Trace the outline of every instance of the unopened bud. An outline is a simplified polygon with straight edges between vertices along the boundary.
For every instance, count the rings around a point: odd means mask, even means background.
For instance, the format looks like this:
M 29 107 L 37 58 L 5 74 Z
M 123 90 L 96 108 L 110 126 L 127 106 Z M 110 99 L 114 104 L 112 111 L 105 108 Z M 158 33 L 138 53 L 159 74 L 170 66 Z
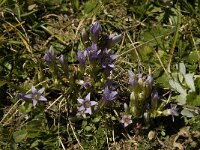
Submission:
M 91 35 L 91 39 L 93 43 L 97 43 L 98 42 L 99 34 L 100 36 L 101 27 L 98 21 L 95 22 L 95 23 L 91 25 L 90 29 Z
M 108 38 L 107 45 L 108 50 L 110 48 L 116 43 L 120 41 L 121 41 L 122 37 L 121 33 L 120 35 L 111 34 Z
M 84 27 L 81 33 L 81 35 L 83 43 L 85 43 L 89 41 L 89 36 Z

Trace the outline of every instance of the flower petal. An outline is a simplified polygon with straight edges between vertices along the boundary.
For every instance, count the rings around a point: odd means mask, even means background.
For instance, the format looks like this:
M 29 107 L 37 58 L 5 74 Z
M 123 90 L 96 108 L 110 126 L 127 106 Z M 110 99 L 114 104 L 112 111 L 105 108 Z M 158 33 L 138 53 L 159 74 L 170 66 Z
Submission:
M 33 98 L 33 94 L 27 94 L 23 97 L 30 99 L 32 99 Z
M 38 100 L 43 101 L 47 101 L 47 99 L 43 96 L 39 96 Z
M 79 103 L 83 104 L 84 100 L 85 99 L 77 99 Z
M 86 101 L 90 101 L 90 94 L 89 92 L 85 99 Z
M 97 104 L 98 103 L 94 101 L 90 101 L 91 106 L 93 106 Z
M 91 107 L 90 107 L 86 109 L 85 112 L 85 113 L 92 114 Z
M 32 93 L 36 93 L 37 91 L 35 87 L 36 86 L 33 86 L 31 87 Z
M 33 100 L 33 106 L 35 106 L 36 105 L 38 101 L 34 99 Z
M 42 94 L 44 92 L 45 88 L 44 87 L 42 88 L 37 92 L 40 94 Z
M 124 127 L 127 127 L 129 124 L 125 122 L 124 123 Z
M 85 112 L 85 108 L 82 104 L 82 106 L 78 107 L 78 111 L 83 111 L 84 110 Z

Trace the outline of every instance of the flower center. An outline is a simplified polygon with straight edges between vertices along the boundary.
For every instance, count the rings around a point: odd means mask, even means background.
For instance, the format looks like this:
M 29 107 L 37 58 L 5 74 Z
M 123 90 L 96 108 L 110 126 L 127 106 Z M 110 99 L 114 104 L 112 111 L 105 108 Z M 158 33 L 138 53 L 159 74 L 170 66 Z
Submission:
M 91 103 L 88 101 L 87 100 L 84 104 L 85 108 L 87 108 L 91 107 Z
M 35 93 L 34 95 L 33 93 L 33 99 L 34 99 L 38 100 L 39 96 L 39 95 Z
M 127 117 L 123 119 L 125 121 L 123 122 L 129 123 L 129 117 L 128 119 Z

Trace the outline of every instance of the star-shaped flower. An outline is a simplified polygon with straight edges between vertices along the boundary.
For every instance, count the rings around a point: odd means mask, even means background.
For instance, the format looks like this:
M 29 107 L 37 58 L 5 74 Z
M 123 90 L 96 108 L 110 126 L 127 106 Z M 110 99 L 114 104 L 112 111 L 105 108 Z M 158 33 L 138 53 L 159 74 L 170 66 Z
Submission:
M 132 119 L 131 118 L 132 116 L 131 115 L 123 114 L 122 117 L 123 118 L 119 121 L 124 124 L 124 127 L 126 127 L 130 124 L 132 123 Z
M 113 91 L 108 88 L 108 86 L 106 86 L 102 95 L 103 100 L 107 101 L 111 101 L 115 99 L 117 95 L 117 91 Z
M 38 92 L 35 87 L 36 86 L 32 86 L 31 91 L 32 89 L 32 93 L 31 94 L 27 94 L 23 96 L 25 97 L 23 98 L 32 99 L 33 103 L 33 107 L 34 106 L 39 102 L 37 101 L 47 101 L 47 100 L 43 95 L 42 97 L 42 93 L 43 93 L 45 88 L 41 88 Z
M 86 97 L 85 99 L 77 99 L 80 104 L 83 104 L 78 108 L 79 112 L 82 111 L 84 111 L 85 114 L 92 114 L 91 106 L 93 106 L 97 104 L 98 103 L 94 101 L 90 101 L 90 92 Z

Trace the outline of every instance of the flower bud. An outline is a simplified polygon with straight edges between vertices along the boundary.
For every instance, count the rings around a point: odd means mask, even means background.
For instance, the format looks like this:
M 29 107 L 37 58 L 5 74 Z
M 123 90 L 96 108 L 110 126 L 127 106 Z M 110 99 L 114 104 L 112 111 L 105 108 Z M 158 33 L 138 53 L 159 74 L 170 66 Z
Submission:
M 138 80 L 137 82 L 138 79 L 136 75 L 131 71 L 130 70 L 128 71 L 129 75 L 129 84 L 134 88 L 136 88 L 138 84 Z
M 81 33 L 81 37 L 84 44 L 85 43 L 89 41 L 89 36 L 85 29 L 86 28 L 83 28 Z
M 135 103 L 136 99 L 135 92 L 133 91 L 130 96 L 130 101 L 131 103 Z
M 52 45 L 46 53 L 45 51 L 45 54 L 43 58 L 48 65 L 52 64 L 56 58 L 53 46 Z
M 120 35 L 111 34 L 108 38 L 107 45 L 108 50 L 110 48 L 116 43 L 120 41 L 121 41 L 122 37 L 121 33 Z
M 158 98 L 159 100 L 158 92 L 154 90 L 151 94 L 151 106 L 152 110 L 153 110 L 157 109 L 158 105 Z
M 148 87 L 152 87 L 153 83 L 153 77 L 150 75 L 148 75 L 146 81 L 145 82 Z
M 91 39 L 93 43 L 97 43 L 98 42 L 99 34 L 100 36 L 101 27 L 98 21 L 95 22 L 95 23 L 91 25 L 90 29 L 91 35 Z

